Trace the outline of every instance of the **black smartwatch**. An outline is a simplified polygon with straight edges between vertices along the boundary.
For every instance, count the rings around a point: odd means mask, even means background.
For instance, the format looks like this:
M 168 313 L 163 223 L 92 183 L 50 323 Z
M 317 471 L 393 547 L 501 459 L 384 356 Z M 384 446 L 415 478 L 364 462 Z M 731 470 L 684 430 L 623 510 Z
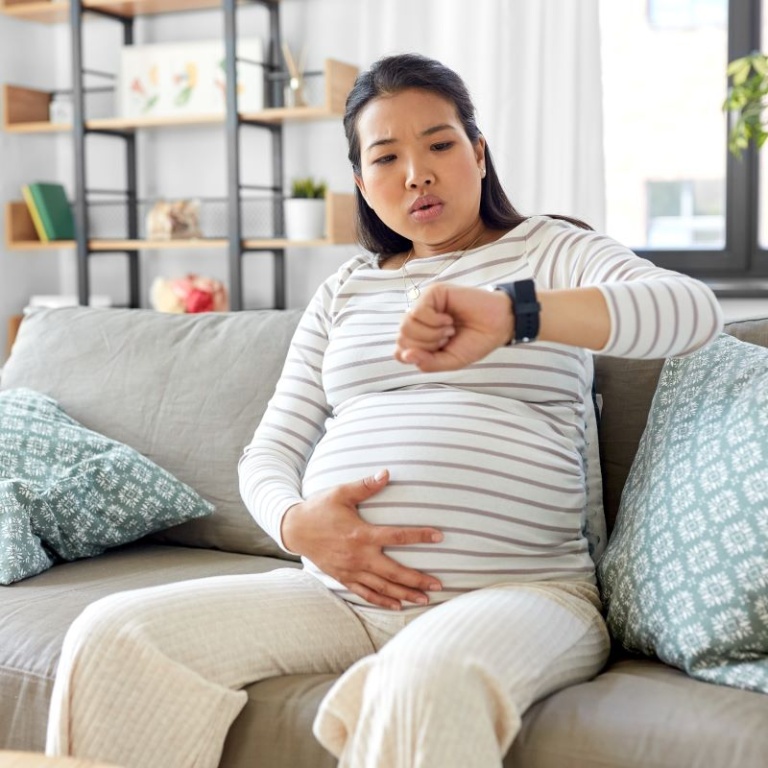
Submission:
M 514 336 L 507 345 L 532 342 L 537 338 L 539 332 L 540 314 L 541 307 L 537 300 L 534 281 L 529 279 L 494 285 L 494 290 L 504 291 L 511 299 L 515 325 Z

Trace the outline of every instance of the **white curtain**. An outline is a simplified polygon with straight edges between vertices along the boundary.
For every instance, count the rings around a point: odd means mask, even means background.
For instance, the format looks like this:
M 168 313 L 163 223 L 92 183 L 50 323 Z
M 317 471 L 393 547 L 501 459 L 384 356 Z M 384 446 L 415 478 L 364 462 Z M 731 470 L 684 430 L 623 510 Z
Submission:
M 376 0 L 357 0 L 359 61 L 364 67 L 383 55 L 413 51 L 438 59 L 458 72 L 467 83 L 477 108 L 480 127 L 488 140 L 500 177 L 514 205 L 523 213 L 560 213 L 580 217 L 602 231 L 605 217 L 600 46 L 598 0 Z

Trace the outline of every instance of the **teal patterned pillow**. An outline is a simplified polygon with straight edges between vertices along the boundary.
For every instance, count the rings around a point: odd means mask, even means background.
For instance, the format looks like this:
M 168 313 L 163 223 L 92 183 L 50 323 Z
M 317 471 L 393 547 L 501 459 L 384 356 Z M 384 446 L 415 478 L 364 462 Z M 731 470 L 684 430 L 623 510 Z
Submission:
M 688 357 L 666 360 L 644 433 L 626 484 L 614 532 L 598 568 L 611 633 L 628 649 L 655 656 L 701 680 L 768 693 L 768 350 L 723 334 L 710 346 Z
M 213 507 L 192 489 L 130 447 L 89 430 L 65 414 L 53 399 L 32 390 L 18 388 L 0 392 L 0 584 L 9 584 L 44 571 L 60 560 L 67 561 L 99 554 L 108 548 L 133 541 L 149 533 L 213 513 Z

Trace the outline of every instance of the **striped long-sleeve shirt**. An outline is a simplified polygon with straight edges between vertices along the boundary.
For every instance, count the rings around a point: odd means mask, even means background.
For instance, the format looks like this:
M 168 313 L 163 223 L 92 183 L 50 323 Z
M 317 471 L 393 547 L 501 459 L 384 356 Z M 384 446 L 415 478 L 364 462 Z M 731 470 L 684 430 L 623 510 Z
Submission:
M 380 269 L 376 259 L 363 255 L 351 259 L 319 288 L 298 326 L 273 398 L 240 462 L 240 491 L 253 517 L 279 544 L 282 517 L 290 506 L 318 492 L 389 469 L 390 484 L 358 508 L 363 519 L 376 524 L 433 526 L 445 533 L 442 543 L 387 549 L 396 560 L 440 578 L 444 589 L 430 599 L 441 601 L 459 593 L 500 582 L 559 579 L 594 582 L 594 567 L 580 526 L 586 502 L 584 443 L 585 408 L 590 406 L 591 352 L 580 348 L 544 342 L 500 348 L 482 360 L 456 372 L 426 373 L 394 360 L 393 351 L 409 288 L 436 280 L 481 287 L 533 277 L 539 290 L 598 286 L 606 298 L 612 329 L 603 354 L 640 359 L 688 354 L 717 337 L 723 322 L 714 294 L 699 281 L 656 267 L 607 237 L 546 217 L 533 217 L 491 244 L 462 253 L 422 258 L 409 263 L 407 280 L 401 270 Z M 306 559 L 303 566 L 347 600 L 364 602 Z

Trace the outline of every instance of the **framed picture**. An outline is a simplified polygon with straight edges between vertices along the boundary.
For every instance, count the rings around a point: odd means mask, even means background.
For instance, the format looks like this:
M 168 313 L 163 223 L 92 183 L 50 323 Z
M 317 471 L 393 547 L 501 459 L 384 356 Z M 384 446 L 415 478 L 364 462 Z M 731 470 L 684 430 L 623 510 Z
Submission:
M 125 118 L 142 117 L 223 114 L 225 110 L 226 96 L 225 48 L 222 39 L 199 42 L 124 46 L 121 51 L 117 110 L 118 116 Z M 256 111 L 262 109 L 264 103 L 263 86 L 264 82 L 262 45 L 259 39 L 250 38 L 239 40 L 237 48 L 238 59 L 244 59 L 237 62 L 238 104 L 240 111 Z

